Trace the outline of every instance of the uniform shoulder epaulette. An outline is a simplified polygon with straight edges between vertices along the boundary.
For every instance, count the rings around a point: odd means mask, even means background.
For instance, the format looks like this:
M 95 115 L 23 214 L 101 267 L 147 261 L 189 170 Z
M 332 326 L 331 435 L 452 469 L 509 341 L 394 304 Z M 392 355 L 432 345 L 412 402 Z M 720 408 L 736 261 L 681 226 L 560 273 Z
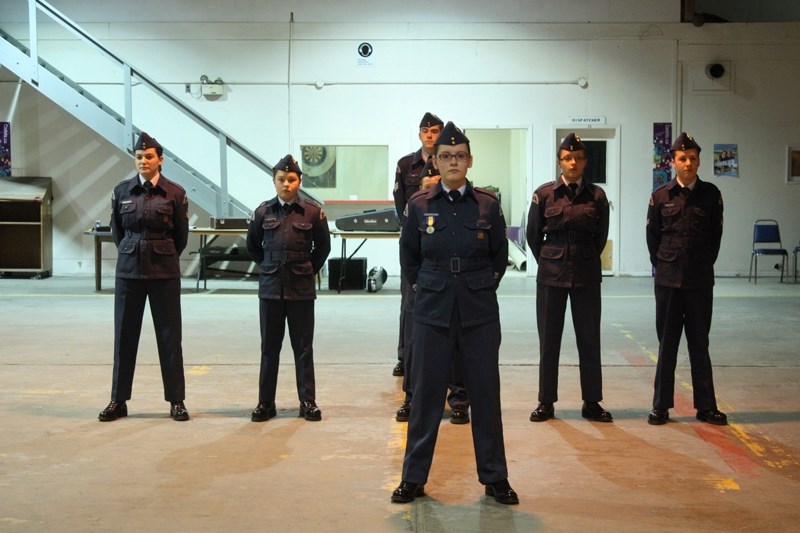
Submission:
M 427 194 L 428 190 L 418 190 L 413 193 L 409 199 L 409 202 L 417 197 Z
M 473 187 L 473 190 L 479 193 L 481 193 L 489 196 L 495 199 L 497 199 L 495 192 L 490 189 L 485 188 L 481 187 Z
M 398 165 L 402 162 L 406 161 L 407 160 L 412 160 L 416 152 L 412 152 L 410 153 L 405 155 L 401 157 L 398 161 Z
M 177 183 L 169 179 L 162 175 L 161 177 L 164 181 L 164 185 L 170 186 L 175 188 L 180 191 L 185 192 L 185 191 L 184 187 Z
M 669 184 L 671 182 L 668 182 L 664 184 L 655 189 L 653 192 L 654 193 L 661 191 L 661 190 L 666 188 Z
M 322 209 L 322 205 L 320 204 L 316 201 L 309 198 L 301 197 L 299 197 L 298 200 L 301 203 L 318 209 Z
M 556 184 L 556 181 L 552 181 L 541 184 L 534 192 L 538 192 L 543 190 L 547 188 L 554 188 Z

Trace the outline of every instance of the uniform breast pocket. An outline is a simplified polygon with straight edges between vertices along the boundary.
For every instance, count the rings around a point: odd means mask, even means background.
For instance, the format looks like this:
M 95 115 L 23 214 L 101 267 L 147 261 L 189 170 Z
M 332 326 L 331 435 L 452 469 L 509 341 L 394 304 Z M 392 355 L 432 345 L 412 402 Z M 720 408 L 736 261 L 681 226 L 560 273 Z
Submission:
M 412 174 L 406 177 L 404 181 L 404 185 L 407 189 L 410 188 L 415 188 L 419 187 L 420 179 L 418 175 Z
M 671 225 L 674 223 L 681 211 L 681 206 L 670 205 L 668 206 L 662 206 L 660 210 L 660 214 L 664 225 Z
M 418 225 L 418 230 L 421 235 L 421 249 L 424 255 L 433 257 L 435 252 L 445 245 L 449 238 L 447 230 L 447 224 L 445 220 L 439 220 L 443 217 L 425 217 Z
M 119 212 L 122 219 L 123 227 L 129 229 L 136 227 L 137 211 L 137 205 L 132 202 L 120 205 Z
M 586 206 L 583 210 L 584 219 L 586 222 L 586 227 L 591 230 L 595 229 L 599 224 L 600 219 L 600 215 L 596 208 L 592 206 Z
M 305 245 L 310 243 L 312 238 L 311 236 L 313 224 L 312 223 L 306 222 L 292 222 L 293 233 L 295 237 L 295 241 L 301 245 Z
M 471 248 L 474 250 L 489 250 L 489 239 L 490 231 L 492 226 L 488 221 L 479 219 L 476 223 L 472 224 L 469 223 L 465 224 L 469 237 L 468 237 L 471 244 Z
M 156 209 L 157 216 L 160 227 L 164 229 L 168 229 L 172 227 L 173 211 L 173 206 L 170 204 L 165 204 L 163 205 L 159 205 Z
M 274 244 L 278 240 L 277 236 L 281 221 L 276 218 L 265 218 L 261 223 L 263 237 L 262 246 L 266 249 Z
M 547 221 L 546 223 L 548 228 L 554 228 L 558 227 L 560 223 L 563 218 L 563 207 L 559 205 L 547 207 L 544 212 L 544 216 Z
M 710 220 L 709 213 L 704 209 L 700 207 L 692 207 L 691 211 L 692 217 L 692 225 L 695 230 L 700 231 L 707 231 L 710 225 Z

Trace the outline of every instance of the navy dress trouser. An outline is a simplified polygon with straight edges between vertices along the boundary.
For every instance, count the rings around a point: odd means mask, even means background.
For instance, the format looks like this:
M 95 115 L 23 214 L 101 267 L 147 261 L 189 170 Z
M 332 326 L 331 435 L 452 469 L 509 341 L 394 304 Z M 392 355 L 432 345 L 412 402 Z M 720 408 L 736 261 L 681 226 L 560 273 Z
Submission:
M 131 399 L 134 373 L 145 305 L 148 299 L 155 329 L 165 400 L 171 402 L 177 402 L 185 400 L 185 378 L 183 369 L 182 342 L 182 329 L 180 296 L 181 284 L 180 279 L 166 279 L 148 280 L 123 278 L 117 277 L 115 284 L 115 308 L 114 312 L 115 332 L 113 381 L 111 399 L 118 402 L 123 402 Z
M 454 353 L 460 354 L 465 380 L 471 403 L 472 415 L 471 427 L 479 481 L 485 485 L 507 479 L 508 475 L 504 447 L 500 395 L 499 352 L 501 333 L 499 321 L 468 327 L 461 326 L 457 306 L 449 327 L 434 326 L 414 321 L 414 355 L 411 368 L 414 395 L 408 428 L 402 480 L 422 486 L 427 482 L 443 412 L 447 386 L 450 379 Z
M 659 352 L 656 370 L 653 409 L 668 409 L 674 407 L 674 385 L 678 351 L 682 332 L 685 332 L 691 368 L 694 407 L 698 410 L 717 409 L 712 368 L 709 352 L 709 334 L 711 325 L 713 306 L 713 288 L 683 289 L 655 285 L 656 309 L 656 329 L 659 342 Z
M 275 399 L 281 350 L 287 322 L 289 330 L 290 340 L 295 361 L 295 376 L 299 402 L 315 402 L 315 386 L 313 352 L 314 312 L 314 300 L 293 300 L 260 298 L 261 350 L 261 358 L 259 382 L 259 403 L 272 403 Z

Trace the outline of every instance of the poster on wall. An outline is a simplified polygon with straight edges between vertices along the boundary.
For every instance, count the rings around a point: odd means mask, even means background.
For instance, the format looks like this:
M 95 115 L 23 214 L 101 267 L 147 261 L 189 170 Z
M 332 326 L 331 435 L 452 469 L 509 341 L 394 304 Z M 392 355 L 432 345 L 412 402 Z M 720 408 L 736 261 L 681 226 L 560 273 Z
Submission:
M 10 134 L 10 122 L 0 122 L 0 177 L 7 177 L 11 176 L 11 157 Z
M 653 123 L 653 166 L 652 185 L 653 190 L 669 182 L 671 178 L 670 151 L 672 140 L 672 123 Z
M 714 144 L 714 153 L 713 157 L 714 165 L 714 177 L 738 177 L 738 144 Z

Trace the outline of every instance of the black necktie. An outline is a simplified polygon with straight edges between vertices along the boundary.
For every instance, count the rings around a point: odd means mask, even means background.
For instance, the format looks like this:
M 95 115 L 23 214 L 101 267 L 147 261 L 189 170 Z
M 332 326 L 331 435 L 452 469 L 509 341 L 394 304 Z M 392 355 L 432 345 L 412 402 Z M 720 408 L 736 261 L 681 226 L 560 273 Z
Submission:
M 151 181 L 147 180 L 145 180 L 143 184 L 143 186 L 146 192 L 148 192 L 152 190 L 154 186 Z
M 450 199 L 453 203 L 457 202 L 461 197 L 462 196 L 459 190 L 452 190 L 448 192 L 448 195 Z
M 288 214 L 291 207 L 291 204 L 289 203 L 284 203 L 282 206 L 282 210 L 284 214 L 284 215 Z
M 574 198 L 577 194 L 578 188 L 578 184 L 576 183 L 572 183 L 568 186 L 571 192 L 571 198 Z
M 688 197 L 689 193 L 690 195 L 691 189 L 688 187 L 681 187 L 681 195 L 684 197 Z

